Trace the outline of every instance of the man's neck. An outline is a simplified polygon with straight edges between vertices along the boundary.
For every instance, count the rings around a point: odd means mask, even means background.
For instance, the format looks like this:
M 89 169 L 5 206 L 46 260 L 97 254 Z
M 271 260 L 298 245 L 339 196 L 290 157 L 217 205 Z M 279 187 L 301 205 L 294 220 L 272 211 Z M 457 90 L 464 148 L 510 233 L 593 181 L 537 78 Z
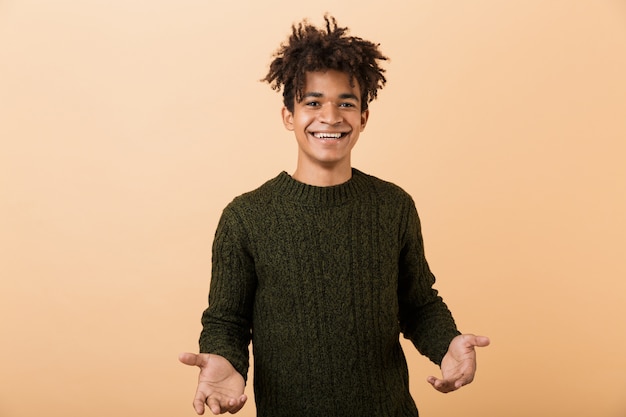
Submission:
M 313 170 L 302 169 L 301 167 L 297 167 L 292 176 L 296 180 L 305 184 L 316 186 L 325 187 L 338 185 L 346 182 L 352 178 L 352 169 L 350 165 L 346 167 L 341 169 L 333 168 L 335 169 L 325 169 L 321 168 Z

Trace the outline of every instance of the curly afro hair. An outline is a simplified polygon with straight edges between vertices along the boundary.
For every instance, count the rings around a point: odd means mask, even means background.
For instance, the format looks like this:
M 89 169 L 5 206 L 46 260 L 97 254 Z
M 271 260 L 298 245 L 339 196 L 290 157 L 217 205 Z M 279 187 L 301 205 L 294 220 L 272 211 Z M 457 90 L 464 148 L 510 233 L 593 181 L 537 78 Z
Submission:
M 272 88 L 277 91 L 283 88 L 283 101 L 288 110 L 293 112 L 295 101 L 300 101 L 303 97 L 307 72 L 335 70 L 348 74 L 352 85 L 357 80 L 361 90 L 361 111 L 367 110 L 369 103 L 377 97 L 377 93 L 385 84 L 384 69 L 380 67 L 378 61 L 389 60 L 379 50 L 379 45 L 347 34 L 349 30 L 347 27 L 338 27 L 335 17 L 325 15 L 326 29 L 319 29 L 312 25 L 306 20 L 292 27 L 292 33 L 287 42 L 282 44 L 275 54 L 268 73 L 261 81 L 268 82 Z

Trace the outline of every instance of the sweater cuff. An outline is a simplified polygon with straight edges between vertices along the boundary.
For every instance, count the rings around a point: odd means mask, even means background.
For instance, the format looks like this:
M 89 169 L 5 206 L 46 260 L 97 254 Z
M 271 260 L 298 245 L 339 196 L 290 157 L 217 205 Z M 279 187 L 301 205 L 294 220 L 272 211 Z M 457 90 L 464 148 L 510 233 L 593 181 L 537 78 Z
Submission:
M 215 346 L 211 346 L 200 343 L 200 352 L 209 354 L 218 355 L 224 358 L 229 361 L 236 371 L 242 375 L 243 379 L 247 382 L 247 376 L 249 365 L 249 360 L 246 354 L 245 357 L 240 354 L 235 353 L 232 349 L 228 349 L 222 348 Z
M 432 355 L 429 355 L 430 360 L 439 366 L 440 366 L 444 356 L 445 356 L 451 343 L 453 339 L 462 334 L 458 330 L 450 331 L 447 335 L 441 337 L 439 346 L 435 350 Z

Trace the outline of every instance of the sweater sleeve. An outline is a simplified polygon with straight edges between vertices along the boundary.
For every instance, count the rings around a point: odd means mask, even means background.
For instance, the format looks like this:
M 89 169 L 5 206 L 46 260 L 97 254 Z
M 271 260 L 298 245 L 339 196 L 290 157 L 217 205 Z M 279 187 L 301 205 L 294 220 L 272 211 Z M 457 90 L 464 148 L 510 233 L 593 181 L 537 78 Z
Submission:
M 209 296 L 209 305 L 202 315 L 202 323 L 203 327 L 200 338 L 200 352 L 216 354 L 225 357 L 246 380 L 249 363 L 249 354 L 248 347 L 251 339 L 252 309 L 256 284 L 256 274 L 244 227 L 234 211 L 227 207 L 224 211 L 217 228 L 212 251 L 212 273 Z
M 398 287 L 400 327 L 405 337 L 411 340 L 420 353 L 426 356 L 435 363 L 440 365 L 452 339 L 461 333 L 457 329 L 451 313 L 447 306 L 434 288 L 435 278 L 430 270 L 425 257 L 420 222 L 414 203 L 411 199 L 406 212 L 406 228 L 403 235 L 399 266 L 399 283 Z

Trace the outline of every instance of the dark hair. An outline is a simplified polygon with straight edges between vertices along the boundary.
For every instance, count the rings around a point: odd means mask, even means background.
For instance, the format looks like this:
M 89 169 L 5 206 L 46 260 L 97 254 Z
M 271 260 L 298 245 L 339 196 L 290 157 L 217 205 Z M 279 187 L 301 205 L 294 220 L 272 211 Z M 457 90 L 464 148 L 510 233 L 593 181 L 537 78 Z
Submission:
M 268 82 L 272 88 L 277 91 L 283 88 L 283 101 L 288 110 L 293 112 L 295 100 L 300 101 L 303 96 L 307 72 L 335 70 L 347 73 L 353 86 L 355 77 L 361 89 L 361 111 L 367 110 L 369 103 L 377 97 L 377 92 L 386 84 L 386 79 L 383 74 L 385 70 L 379 66 L 378 61 L 389 59 L 379 51 L 379 45 L 347 34 L 349 30 L 347 27 L 338 27 L 335 17 L 325 15 L 326 29 L 318 29 L 305 20 L 297 25 L 292 25 L 292 33 L 287 42 L 282 44 L 275 54 L 268 73 L 261 81 Z

